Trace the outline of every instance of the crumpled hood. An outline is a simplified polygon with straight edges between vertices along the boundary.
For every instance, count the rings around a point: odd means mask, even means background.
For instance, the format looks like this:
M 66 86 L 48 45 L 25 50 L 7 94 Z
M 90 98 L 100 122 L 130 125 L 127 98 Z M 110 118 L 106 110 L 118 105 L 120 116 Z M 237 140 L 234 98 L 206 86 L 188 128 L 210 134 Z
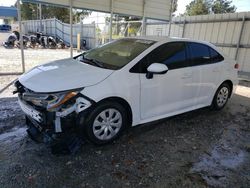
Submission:
M 106 78 L 111 75 L 114 70 L 105 69 L 86 64 L 74 59 L 69 58 L 67 59 L 58 60 L 50 63 L 35 67 L 35 68 L 24 74 L 19 78 L 20 83 L 29 89 L 35 92 L 55 92 L 69 90 L 94 85 L 100 82 Z

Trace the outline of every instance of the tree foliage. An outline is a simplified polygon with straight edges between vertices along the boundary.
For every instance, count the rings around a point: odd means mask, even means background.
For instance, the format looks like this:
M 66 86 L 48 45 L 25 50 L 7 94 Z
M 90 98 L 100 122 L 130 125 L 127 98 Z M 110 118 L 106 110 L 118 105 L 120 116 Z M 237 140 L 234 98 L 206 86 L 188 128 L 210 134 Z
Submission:
M 228 0 L 192 0 L 189 5 L 186 6 L 186 10 L 185 15 L 190 15 L 188 16 L 197 15 L 216 14 L 223 13 L 232 13 L 236 11 L 236 7 L 233 5 L 231 5 L 232 1 Z
M 190 16 L 195 15 L 199 15 L 208 14 L 209 12 L 209 2 L 205 0 L 193 0 L 190 4 L 186 6 L 186 14 Z
M 59 7 L 48 5 L 42 5 L 42 18 L 45 19 L 50 18 L 54 18 L 54 17 L 63 22 L 67 23 L 71 22 L 70 21 L 69 9 L 64 7 Z M 23 20 L 26 20 L 39 19 L 39 7 L 37 4 L 29 3 L 23 3 L 21 6 L 21 15 Z M 73 22 L 79 22 L 81 17 L 81 19 L 82 19 L 92 13 L 90 12 L 92 11 L 84 10 L 79 10 L 73 9 Z
M 232 1 L 224 0 L 215 0 L 212 7 L 212 12 L 216 14 L 225 13 L 232 13 L 236 11 L 236 7 L 234 6 L 235 5 L 231 6 Z
M 174 13 L 177 9 L 178 4 L 177 6 L 178 0 L 173 0 L 172 4 L 173 2 L 172 7 L 172 13 Z

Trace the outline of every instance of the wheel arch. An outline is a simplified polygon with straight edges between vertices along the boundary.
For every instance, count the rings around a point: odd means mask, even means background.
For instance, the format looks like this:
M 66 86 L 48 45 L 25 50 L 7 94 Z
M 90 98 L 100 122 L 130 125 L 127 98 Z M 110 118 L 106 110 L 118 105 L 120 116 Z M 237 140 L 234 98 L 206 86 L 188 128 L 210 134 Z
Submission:
M 211 101 L 211 105 L 213 101 L 217 91 L 220 87 L 222 84 L 226 83 L 230 86 L 231 92 L 230 90 L 229 98 L 230 98 L 233 92 L 233 82 L 230 80 L 228 79 L 224 81 L 219 85 L 218 86 L 214 93 L 213 92 L 213 97 Z
M 230 86 L 230 90 L 229 99 L 231 97 L 233 90 L 233 82 L 230 80 L 224 80 L 226 81 L 222 82 L 218 88 L 223 84 L 226 83 Z
M 124 99 L 120 97 L 112 96 L 114 97 L 108 97 L 101 100 L 95 103 L 97 104 L 94 105 L 97 105 L 101 103 L 109 101 L 112 102 L 116 102 L 120 104 L 124 107 L 127 112 L 128 120 L 128 126 L 132 126 L 133 120 L 133 115 L 131 107 L 128 102 Z

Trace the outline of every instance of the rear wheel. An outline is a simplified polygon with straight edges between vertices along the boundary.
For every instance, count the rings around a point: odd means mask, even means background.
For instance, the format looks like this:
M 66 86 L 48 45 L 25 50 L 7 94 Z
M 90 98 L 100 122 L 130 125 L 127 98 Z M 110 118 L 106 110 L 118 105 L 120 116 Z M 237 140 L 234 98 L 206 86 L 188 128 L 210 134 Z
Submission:
M 224 83 L 218 88 L 218 89 L 215 94 L 212 105 L 215 110 L 219 110 L 223 108 L 224 108 L 224 107 L 228 101 L 231 91 L 231 89 L 229 85 L 230 84 Z
M 125 127 L 127 123 L 127 115 L 126 111 L 123 107 L 123 106 L 118 103 L 114 102 L 105 102 L 100 104 L 90 113 L 85 125 L 85 133 L 90 141 L 94 143 L 99 145 L 108 143 L 112 141 L 117 138 Z

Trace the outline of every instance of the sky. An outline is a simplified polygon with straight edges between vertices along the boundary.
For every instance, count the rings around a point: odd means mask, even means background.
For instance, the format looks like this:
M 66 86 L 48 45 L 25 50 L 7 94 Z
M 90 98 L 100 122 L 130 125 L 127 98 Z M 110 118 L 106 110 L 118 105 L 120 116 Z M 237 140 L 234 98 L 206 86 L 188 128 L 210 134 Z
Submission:
M 232 0 L 232 5 L 235 5 L 237 7 L 236 12 L 239 12 L 250 11 L 250 0 Z M 178 0 L 177 12 L 176 10 L 175 15 L 183 14 L 185 12 L 186 6 L 193 0 Z
M 232 4 L 236 6 L 237 8 L 236 12 L 250 11 L 250 0 L 232 0 Z M 187 5 L 193 0 L 178 0 L 178 5 L 177 9 L 176 14 L 177 15 L 181 14 L 185 12 L 186 5 Z M 8 6 L 12 5 L 17 1 L 15 0 L 0 0 L 0 6 Z

